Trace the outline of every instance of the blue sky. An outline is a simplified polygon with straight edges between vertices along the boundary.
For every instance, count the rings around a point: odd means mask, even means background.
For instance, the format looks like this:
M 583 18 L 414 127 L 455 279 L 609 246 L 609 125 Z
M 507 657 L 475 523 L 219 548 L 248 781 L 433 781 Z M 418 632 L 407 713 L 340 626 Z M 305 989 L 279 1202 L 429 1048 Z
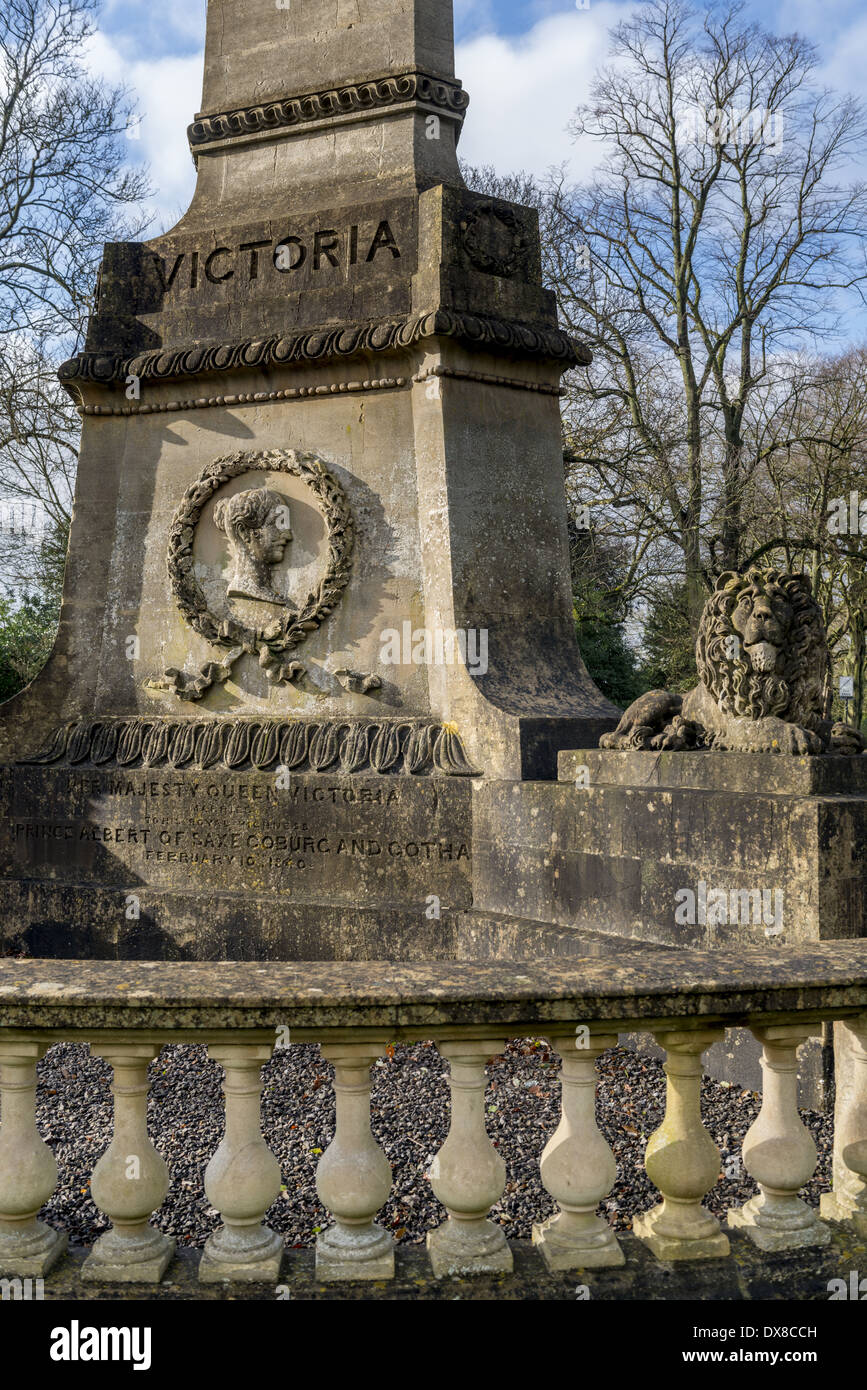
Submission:
M 581 11 L 572 0 L 455 0 L 456 70 L 471 96 L 471 105 L 461 144 L 461 154 L 471 162 L 491 162 L 503 172 L 524 168 L 538 172 L 567 159 L 575 176 L 589 171 L 590 150 L 576 147 L 564 129 L 573 109 L 585 95 L 594 70 L 606 57 L 608 28 L 633 9 L 632 0 L 591 0 Z M 90 56 L 93 69 L 112 80 L 125 82 L 136 94 L 143 119 L 130 153 L 150 164 L 154 193 L 154 230 L 165 230 L 177 219 L 189 201 L 195 177 L 184 133 L 200 103 L 206 0 L 105 0 Z M 797 30 L 821 46 L 824 80 L 835 87 L 867 95 L 867 11 L 862 0 L 796 0 L 762 5 L 752 0 L 747 11 L 780 34 Z

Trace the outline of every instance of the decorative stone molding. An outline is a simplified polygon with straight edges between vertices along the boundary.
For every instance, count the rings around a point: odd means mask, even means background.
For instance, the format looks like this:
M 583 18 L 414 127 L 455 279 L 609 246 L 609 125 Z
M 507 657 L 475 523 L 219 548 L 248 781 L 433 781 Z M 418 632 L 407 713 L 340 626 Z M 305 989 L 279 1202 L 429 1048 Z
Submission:
M 322 1058 L 335 1066 L 334 1082 L 336 1118 L 334 1138 L 317 1164 L 316 1186 L 319 1199 L 336 1221 L 316 1237 L 316 1278 L 322 1282 L 368 1279 L 386 1279 L 394 1277 L 394 1240 L 390 1233 L 373 1220 L 388 1199 L 393 1181 L 391 1166 L 370 1130 L 371 1065 L 385 1053 L 389 1042 L 385 1037 L 358 1043 L 327 1045 L 322 1048 Z
M 461 223 L 461 238 L 463 246 L 472 265 L 481 271 L 503 277 L 511 277 L 525 261 L 529 243 L 527 230 L 519 217 L 508 208 L 488 201 L 476 207 Z
M 439 1042 L 440 1054 L 450 1062 L 451 1120 L 448 1136 L 430 1166 L 431 1189 L 448 1212 L 445 1222 L 427 1234 L 427 1247 L 434 1276 L 440 1278 L 488 1273 L 511 1273 L 514 1259 L 502 1227 L 488 1219 L 489 1208 L 502 1197 L 506 1179 L 506 1165 L 486 1132 L 485 1112 L 486 1062 L 502 1050 L 503 1044 L 501 1037 Z
M 167 1165 L 148 1135 L 148 1066 L 160 1053 L 161 1042 L 131 1040 L 94 1042 L 90 1046 L 113 1068 L 114 1123 L 111 1143 L 92 1171 L 91 1192 L 94 1203 L 111 1219 L 112 1228 L 98 1239 L 81 1269 L 84 1282 L 158 1284 L 172 1259 L 176 1242 L 150 1224 L 148 1217 L 160 1207 L 171 1185 Z
M 283 365 L 300 365 L 347 357 L 364 352 L 396 351 L 434 337 L 447 337 L 515 354 L 560 363 L 564 371 L 592 360 L 589 350 L 559 329 L 534 327 L 521 323 L 441 308 L 424 314 L 323 329 L 309 329 L 284 337 L 257 338 L 208 346 L 194 346 L 167 351 L 157 349 L 131 357 L 117 357 L 85 352 L 65 362 L 59 369 L 59 379 L 67 387 L 79 381 L 107 385 L 124 383 L 129 376 L 158 381 L 243 369 L 265 370 Z
M 411 381 L 418 383 L 422 383 L 433 378 L 442 378 L 457 379 L 560 397 L 567 393 L 564 388 L 543 383 L 447 367 L 438 364 L 415 373 Z
M 797 1194 L 813 1177 L 818 1155 L 814 1139 L 800 1117 L 798 1106 L 798 1048 L 816 1033 L 816 1025 L 789 1023 L 775 1026 L 753 1026 L 751 1030 L 762 1046 L 763 1097 L 761 1111 L 744 1138 L 742 1149 L 744 1165 L 760 1191 L 739 1208 L 728 1211 L 728 1226 L 743 1230 L 761 1250 L 774 1251 L 829 1244 L 832 1231 Z
M 226 1126 L 223 1140 L 205 1170 L 205 1195 L 223 1217 L 223 1225 L 208 1237 L 199 1267 L 200 1283 L 255 1282 L 278 1282 L 283 1253 L 282 1238 L 263 1223 L 265 1214 L 281 1192 L 281 1165 L 269 1149 L 261 1133 L 261 1068 L 274 1053 L 268 1045 L 239 1043 L 232 1038 L 209 1046 L 209 1056 L 223 1066 Z
M 203 1281 L 277 1283 L 282 1243 L 260 1223 L 279 1186 L 279 1170 L 261 1138 L 259 1066 L 273 1049 L 318 1043 L 335 1070 L 336 1134 L 317 1166 L 317 1192 L 334 1221 L 317 1239 L 316 1280 L 388 1279 L 394 1273 L 392 1238 L 373 1221 L 393 1187 L 388 1165 L 370 1130 L 370 1064 L 394 1042 L 433 1037 L 450 1068 L 452 1111 L 448 1137 L 430 1167 L 431 1187 L 449 1215 L 427 1238 L 434 1274 L 445 1277 L 495 1271 L 506 1279 L 513 1260 L 502 1222 L 488 1217 L 503 1192 L 506 1166 L 486 1132 L 485 1061 L 503 1048 L 503 1038 L 557 1038 L 564 1065 L 563 1121 L 541 1156 L 541 1179 L 561 1204 L 561 1213 L 538 1229 L 537 1245 L 557 1272 L 619 1264 L 616 1238 L 594 1212 L 616 1171 L 595 1124 L 593 1055 L 614 1043 L 624 1020 L 668 1049 L 666 1118 L 648 1148 L 647 1173 L 662 1192 L 664 1210 L 636 1217 L 634 1227 L 662 1268 L 645 1276 L 642 1262 L 630 1259 L 621 1277 L 628 1296 L 636 1270 L 650 1296 L 670 1278 L 669 1260 L 726 1259 L 729 1244 L 701 1199 L 712 1186 L 723 1204 L 718 1154 L 700 1119 L 701 1051 L 747 1017 L 787 1054 L 764 1068 L 764 1123 L 754 1127 L 752 1171 L 776 1199 L 789 1200 L 806 1165 L 794 1083 L 795 1041 L 826 1019 L 847 1020 L 859 1039 L 867 1039 L 867 972 L 862 941 L 806 943 L 785 952 L 759 947 L 685 952 L 675 973 L 668 948 L 597 959 L 426 961 L 284 960 L 182 960 L 0 959 L 0 1019 L 10 1039 L 0 1045 L 4 1111 L 0 1147 L 0 1243 L 3 1276 L 47 1275 L 66 1238 L 35 1221 L 34 1213 L 53 1197 L 57 1168 L 35 1125 L 36 1063 L 51 1043 L 96 1033 L 94 1048 L 115 1067 L 115 1133 L 92 1176 L 93 1197 L 116 1225 L 96 1243 L 85 1280 L 156 1281 L 171 1247 L 148 1222 L 165 1197 L 168 1175 L 147 1133 L 148 1060 L 165 1044 L 200 1038 L 226 1069 L 226 1132 L 205 1174 L 205 1194 L 223 1215 L 224 1229 L 209 1238 L 199 1272 Z M 828 1265 L 820 1250 L 799 1264 L 799 1296 L 812 1298 L 832 1273 L 837 1298 L 859 1298 L 859 1279 L 847 1252 L 858 1249 L 858 1210 L 837 1205 Z M 845 1154 L 864 1172 L 867 1136 L 862 1053 L 856 1091 L 838 1094 L 838 1126 L 845 1134 Z M 754 1256 L 757 1275 L 780 1284 L 780 1261 L 768 1266 L 760 1242 Z M 719 1268 L 719 1279 L 732 1281 L 744 1263 L 738 1253 Z M 643 1200 L 647 1183 L 626 1169 L 620 1180 Z M 525 1294 L 526 1279 L 520 1285 L 501 1284 L 498 1298 Z M 415 1097 L 408 1097 L 405 1125 L 412 1125 Z M 60 1281 L 46 1295 L 62 1297 L 65 1285 Z M 616 1092 L 610 1122 L 619 1127 Z
M 351 693 L 367 694 L 382 687 L 382 679 L 374 673 L 366 673 L 345 668 L 340 668 L 332 673 L 344 689 Z
M 700 1099 L 703 1051 L 724 1037 L 722 1028 L 690 1031 L 655 1030 L 654 1038 L 666 1051 L 666 1108 L 662 1123 L 648 1141 L 645 1160 L 646 1172 L 663 1197 L 657 1206 L 633 1219 L 633 1232 L 660 1260 L 705 1259 L 728 1255 L 729 1243 L 717 1220 L 701 1203 L 716 1182 L 721 1165 L 717 1147 L 702 1123 Z
M 617 1034 L 598 1033 L 586 1037 L 587 1046 L 579 1049 L 575 1027 L 559 1030 L 555 1026 L 547 1031 L 561 1055 L 561 1120 L 540 1156 L 540 1174 L 546 1190 L 557 1200 L 560 1211 L 543 1223 L 534 1223 L 532 1236 L 550 1271 L 625 1265 L 625 1257 L 610 1225 L 594 1213 L 609 1192 L 617 1178 L 617 1167 L 612 1150 L 596 1125 L 595 1106 L 597 1083 L 596 1062 L 604 1050 L 617 1046 Z
M 83 720 L 60 727 L 44 748 L 20 762 L 29 765 L 148 767 L 163 765 L 203 771 L 214 768 L 266 770 L 279 767 L 293 771 L 355 773 L 361 772 L 471 776 L 481 775 L 468 763 L 461 739 L 454 725 L 430 720 L 347 720 L 295 721 L 217 719 L 203 720 L 172 720 L 134 716 L 124 719 Z
M 460 84 L 415 71 L 297 96 L 245 108 L 199 116 L 188 128 L 188 139 L 194 152 L 209 143 L 295 127 L 303 127 L 359 113 L 378 112 L 388 107 L 412 101 L 439 108 L 446 116 L 462 121 L 470 100 Z
M 38 1213 L 54 1192 L 58 1178 L 58 1167 L 54 1155 L 42 1139 L 36 1122 L 37 1065 L 50 1045 L 44 1041 L 0 1040 L 0 1099 L 3 1109 L 3 1123 L 0 1129 L 0 1275 L 13 1271 L 20 1276 L 42 1278 L 57 1262 L 67 1249 L 67 1238 L 47 1224 L 38 1220 Z
M 378 390 L 399 389 L 408 385 L 408 377 L 393 377 L 350 381 L 317 386 L 289 388 L 267 392 L 245 393 L 183 399 L 182 400 L 121 406 L 101 405 L 80 405 L 77 412 L 82 416 L 112 417 L 184 412 L 210 407 L 235 407 L 239 405 L 257 404 L 282 400 L 355 393 Z M 557 394 L 556 388 L 532 387 L 530 389 L 549 390 Z M 489 379 L 500 382 L 499 377 Z

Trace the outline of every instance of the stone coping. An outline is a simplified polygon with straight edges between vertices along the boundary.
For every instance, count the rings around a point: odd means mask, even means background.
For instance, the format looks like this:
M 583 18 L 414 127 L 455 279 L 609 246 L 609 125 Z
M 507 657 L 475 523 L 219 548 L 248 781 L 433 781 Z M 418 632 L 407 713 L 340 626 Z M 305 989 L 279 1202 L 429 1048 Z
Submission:
M 636 788 L 682 789 L 768 795 L 864 795 L 867 791 L 867 755 L 848 757 L 832 755 L 798 757 L 780 754 L 763 754 L 705 750 L 689 751 L 587 750 L 560 751 L 558 759 L 558 781 L 573 783 L 583 767 L 587 786 L 621 786 Z
M 679 952 L 675 963 L 670 950 L 626 952 L 615 958 L 501 962 L 139 962 L 7 959 L 0 961 L 0 1029 L 129 1030 L 273 1029 L 281 1025 L 310 1030 L 376 1029 L 394 1037 L 426 1029 L 425 1037 L 492 1026 L 504 1033 L 575 1021 L 634 1024 L 646 1020 L 691 1028 L 716 1021 L 732 1026 L 807 1014 L 817 1021 L 867 1011 L 867 940 L 790 948 Z

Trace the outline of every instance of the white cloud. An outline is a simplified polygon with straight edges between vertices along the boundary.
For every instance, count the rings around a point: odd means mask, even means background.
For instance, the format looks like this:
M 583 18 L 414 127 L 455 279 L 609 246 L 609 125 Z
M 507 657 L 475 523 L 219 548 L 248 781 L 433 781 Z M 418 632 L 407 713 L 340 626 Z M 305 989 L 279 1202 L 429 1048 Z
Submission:
M 461 156 L 470 164 L 491 164 L 504 173 L 522 169 L 540 174 L 549 166 L 567 161 L 575 178 L 589 173 L 598 155 L 597 148 L 586 141 L 577 146 L 565 130 L 577 105 L 587 97 L 594 71 L 607 59 L 609 28 L 627 15 L 632 5 L 591 1 L 589 8 L 544 18 L 523 35 L 512 37 L 484 34 L 458 46 L 455 70 L 472 98 L 460 145 Z
M 206 0 L 147 0 L 146 4 L 130 4 L 130 0 L 102 0 L 99 21 L 100 28 L 110 35 L 126 57 L 132 57 L 144 48 L 153 54 L 166 55 L 190 52 L 203 47 L 206 21 Z
M 479 34 L 457 47 L 456 70 L 472 99 L 460 144 L 461 156 L 471 164 L 491 163 L 503 173 L 524 169 L 539 173 L 566 160 L 574 177 L 589 174 L 599 152 L 589 141 L 577 146 L 565 130 L 577 104 L 587 96 L 594 71 L 607 58 L 609 28 L 628 13 L 633 5 L 609 0 L 590 0 L 589 8 L 544 16 L 523 35 L 503 37 L 491 31 Z M 196 178 L 185 131 L 200 105 L 203 58 L 201 49 L 184 56 L 165 56 L 131 61 L 105 29 L 94 35 L 89 48 L 90 69 L 108 81 L 126 84 L 135 93 L 142 119 L 132 155 L 149 165 L 153 186 L 154 233 L 170 228 L 190 203 Z M 478 22 L 489 12 L 476 2 L 473 18 Z
M 823 44 L 823 62 L 820 71 L 820 78 L 839 92 L 848 92 L 864 96 L 864 55 L 867 50 L 867 18 L 861 17 L 837 36 L 834 42 Z
M 202 52 L 185 57 L 166 57 L 149 61 L 127 61 L 104 34 L 98 32 L 91 41 L 88 58 L 90 70 L 107 81 L 126 85 L 135 96 L 142 119 L 137 128 L 138 138 L 131 142 L 131 158 L 149 165 L 154 193 L 151 203 L 154 219 L 152 234 L 167 230 L 175 223 L 189 204 L 195 184 L 195 174 L 186 133 L 187 127 L 200 107 L 203 63 Z

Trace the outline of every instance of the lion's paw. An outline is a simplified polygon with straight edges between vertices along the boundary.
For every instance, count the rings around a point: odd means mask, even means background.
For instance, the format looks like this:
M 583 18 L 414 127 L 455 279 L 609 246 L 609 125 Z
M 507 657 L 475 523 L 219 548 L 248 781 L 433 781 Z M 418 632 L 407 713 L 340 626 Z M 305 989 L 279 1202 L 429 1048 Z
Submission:
M 718 747 L 724 746 L 730 751 L 779 753 L 797 756 L 810 756 L 822 754 L 825 746 L 820 736 L 798 725 L 771 717 L 754 721 L 740 720 L 734 730 L 719 737 L 715 742 Z
M 780 721 L 780 728 L 772 731 L 769 738 L 766 751 L 784 753 L 797 756 L 821 755 L 824 751 L 824 744 L 819 735 L 798 725 Z
M 852 726 L 842 722 L 836 722 L 831 727 L 829 752 L 838 755 L 851 756 L 861 754 L 865 749 L 865 742 L 859 731 Z

